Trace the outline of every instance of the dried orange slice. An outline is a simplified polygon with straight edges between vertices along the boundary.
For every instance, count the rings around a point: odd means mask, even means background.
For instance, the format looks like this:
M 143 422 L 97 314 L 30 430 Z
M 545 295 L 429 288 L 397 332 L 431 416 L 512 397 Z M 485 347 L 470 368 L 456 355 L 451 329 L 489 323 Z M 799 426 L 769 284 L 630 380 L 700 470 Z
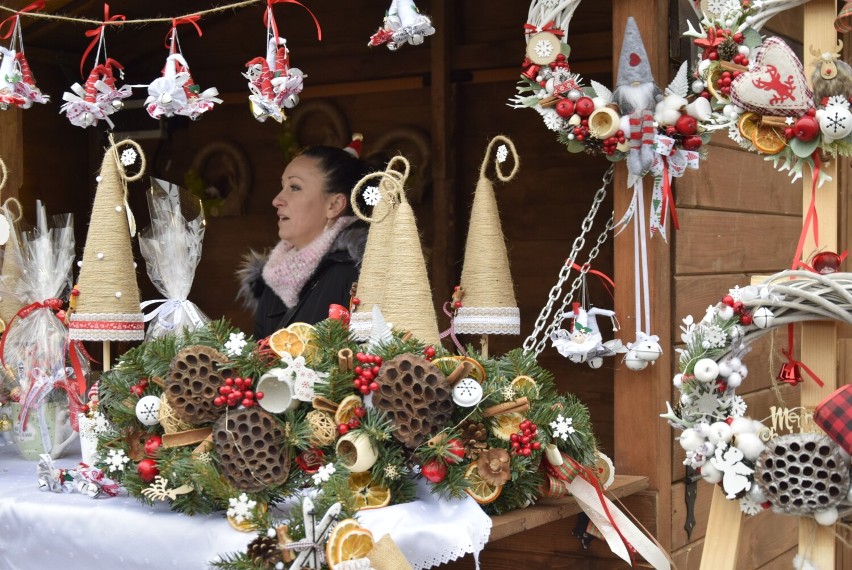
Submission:
M 469 376 L 481 383 L 486 379 L 486 373 L 482 365 L 476 360 L 470 357 L 460 356 L 448 356 L 439 358 L 432 360 L 433 364 L 440 365 L 440 370 L 445 370 L 448 375 L 462 362 L 469 362 L 472 366 Z
M 289 332 L 294 333 L 300 338 L 304 345 L 304 350 L 302 355 L 309 361 L 314 357 L 317 351 L 316 340 L 316 330 L 312 325 L 301 322 L 293 323 L 286 328 Z
M 757 113 L 751 112 L 746 112 L 738 119 L 738 127 L 741 134 L 746 140 L 752 140 L 753 135 L 758 129 L 760 121 L 760 117 Z
M 510 412 L 495 417 L 491 430 L 493 435 L 504 441 L 510 441 L 511 435 L 519 431 L 519 426 L 524 420 L 524 416 L 516 412 Z
M 369 471 L 354 473 L 350 475 L 348 484 L 355 497 L 355 504 L 356 510 L 366 510 L 380 508 L 390 504 L 391 496 L 390 489 L 374 482 Z
M 362 399 L 356 395 L 351 395 L 344 398 L 340 403 L 335 413 L 334 421 L 337 425 L 346 424 L 355 416 L 355 409 L 363 404 Z
M 787 143 L 783 130 L 768 126 L 760 125 L 753 134 L 751 139 L 756 148 L 761 152 L 768 154 L 776 154 L 784 149 Z
M 295 358 L 303 354 L 305 347 L 305 343 L 300 336 L 295 333 L 290 331 L 285 328 L 277 331 L 269 337 L 269 346 L 280 358 L 286 353 Z
M 326 544 L 326 557 L 331 566 L 340 562 L 341 560 L 337 559 L 337 554 L 341 541 L 348 531 L 355 529 L 361 529 L 360 524 L 354 519 L 344 519 L 335 526 L 330 534 Z
M 490 503 L 497 499 L 501 493 L 502 489 L 502 485 L 496 486 L 490 485 L 479 475 L 477 463 L 474 462 L 470 464 L 465 473 L 465 478 L 470 482 L 470 486 L 464 490 L 479 504 L 485 504 Z
M 349 560 L 353 560 L 366 557 L 371 551 L 374 545 L 373 534 L 369 530 L 362 528 L 354 528 L 348 530 L 340 539 L 332 567 L 341 562 Z
M 524 375 L 520 375 L 512 380 L 511 385 L 512 387 L 526 395 L 528 394 L 534 396 L 538 394 L 538 387 L 536 382 L 532 377 Z
M 716 91 L 717 82 L 721 77 L 723 72 L 722 68 L 717 66 L 713 71 L 709 73 L 706 82 L 706 87 L 712 96 L 721 101 L 727 102 L 729 98 L 720 91 Z

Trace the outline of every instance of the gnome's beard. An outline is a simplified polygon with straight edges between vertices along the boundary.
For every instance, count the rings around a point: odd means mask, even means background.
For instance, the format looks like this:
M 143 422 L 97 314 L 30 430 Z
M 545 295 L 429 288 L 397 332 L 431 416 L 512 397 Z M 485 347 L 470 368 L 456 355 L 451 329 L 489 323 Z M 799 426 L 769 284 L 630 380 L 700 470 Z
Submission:
M 630 114 L 638 111 L 654 109 L 656 105 L 656 98 L 661 93 L 656 84 L 652 82 L 647 82 L 636 85 L 622 85 L 617 87 L 613 94 L 614 100 L 619 106 L 623 114 Z

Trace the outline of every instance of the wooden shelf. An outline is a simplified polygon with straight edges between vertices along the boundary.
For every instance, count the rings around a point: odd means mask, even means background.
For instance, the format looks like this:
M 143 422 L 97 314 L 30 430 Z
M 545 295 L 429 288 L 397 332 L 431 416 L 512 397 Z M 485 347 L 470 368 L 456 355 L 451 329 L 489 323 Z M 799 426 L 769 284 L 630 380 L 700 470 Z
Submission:
M 551 522 L 569 517 L 580 513 L 581 509 L 572 496 L 566 498 L 538 503 L 534 506 L 510 512 L 506 514 L 492 517 L 493 524 L 489 543 Z M 607 491 L 608 496 L 622 498 L 646 489 L 648 485 L 648 477 L 640 476 L 616 475 L 614 482 Z

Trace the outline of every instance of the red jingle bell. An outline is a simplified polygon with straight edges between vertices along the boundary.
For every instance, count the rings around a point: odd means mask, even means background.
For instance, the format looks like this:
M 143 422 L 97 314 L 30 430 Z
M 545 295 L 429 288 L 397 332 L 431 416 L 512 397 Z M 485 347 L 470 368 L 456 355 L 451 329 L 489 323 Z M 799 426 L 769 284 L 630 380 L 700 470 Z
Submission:
M 782 366 L 777 378 L 779 382 L 783 382 L 795 386 L 803 381 L 799 365 L 793 362 L 784 362 Z
M 523 76 L 531 81 L 535 81 L 538 74 L 541 68 L 541 66 L 533 64 L 526 68 L 522 74 L 522 78 Z
M 839 254 L 832 252 L 827 251 L 816 254 L 813 258 L 813 267 L 816 272 L 822 275 L 833 273 L 838 271 L 842 260 Z

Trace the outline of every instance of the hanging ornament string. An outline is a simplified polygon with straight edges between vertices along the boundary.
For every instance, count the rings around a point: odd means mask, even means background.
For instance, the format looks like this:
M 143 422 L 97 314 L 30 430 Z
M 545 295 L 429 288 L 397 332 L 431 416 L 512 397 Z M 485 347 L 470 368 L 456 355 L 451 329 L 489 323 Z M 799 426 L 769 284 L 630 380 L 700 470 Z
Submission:
M 177 34 L 177 25 L 190 24 L 194 26 L 197 32 L 199 37 L 203 36 L 203 33 L 198 23 L 201 17 L 200 14 L 193 14 L 191 15 L 173 19 L 171 28 L 165 39 L 164 46 L 169 50 L 170 54 L 175 54 L 179 49 L 179 42 Z
M 317 30 L 318 40 L 322 41 L 322 31 L 318 20 L 311 10 L 297 0 L 267 0 L 267 7 L 264 13 L 264 24 L 271 29 L 275 39 L 275 45 L 278 46 L 280 42 L 280 38 L 276 22 L 274 16 L 272 8 L 273 4 L 288 3 L 299 5 L 309 13 L 313 20 Z
M 123 140 L 116 143 L 111 132 L 109 138 L 110 147 L 119 168 L 119 174 L 124 181 L 123 186 L 123 196 L 124 208 L 126 212 L 130 234 L 132 238 L 136 233 L 136 225 L 135 218 L 129 206 L 128 197 L 128 190 L 127 183 L 137 181 L 143 177 L 146 167 L 146 161 L 145 156 L 141 147 L 137 142 L 130 139 Z M 122 167 L 125 164 L 121 157 L 127 150 L 120 154 L 118 151 L 119 147 L 126 145 L 134 148 L 136 153 L 134 160 L 129 162 L 129 165 L 138 158 L 140 164 L 138 172 L 134 175 L 127 176 L 126 168 Z
M 84 72 L 84 67 L 86 59 L 93 49 L 97 46 L 97 50 L 95 58 L 95 66 L 98 63 L 102 49 L 104 46 L 104 35 L 105 27 L 111 22 L 122 21 L 126 21 L 126 16 L 117 14 L 110 17 L 110 8 L 108 4 L 104 4 L 104 19 L 97 28 L 85 32 L 85 36 L 93 38 L 82 56 L 80 64 L 80 71 L 81 77 L 85 77 Z M 107 56 L 104 48 L 104 57 Z
M 814 163 L 812 190 L 809 204 L 798 243 L 791 267 L 793 270 L 804 266 L 802 258 L 805 242 L 809 231 L 812 225 L 814 243 L 815 247 L 819 247 L 818 214 L 816 208 L 816 195 L 820 173 L 821 164 L 818 150 L 812 154 Z
M 38 0 L 15 12 L 14 15 L 7 18 L 0 23 L 0 38 L 4 39 L 8 39 L 14 35 L 12 34 L 20 34 L 20 16 L 26 13 L 45 9 L 45 0 Z M 8 26 L 8 31 L 3 32 L 4 28 Z

